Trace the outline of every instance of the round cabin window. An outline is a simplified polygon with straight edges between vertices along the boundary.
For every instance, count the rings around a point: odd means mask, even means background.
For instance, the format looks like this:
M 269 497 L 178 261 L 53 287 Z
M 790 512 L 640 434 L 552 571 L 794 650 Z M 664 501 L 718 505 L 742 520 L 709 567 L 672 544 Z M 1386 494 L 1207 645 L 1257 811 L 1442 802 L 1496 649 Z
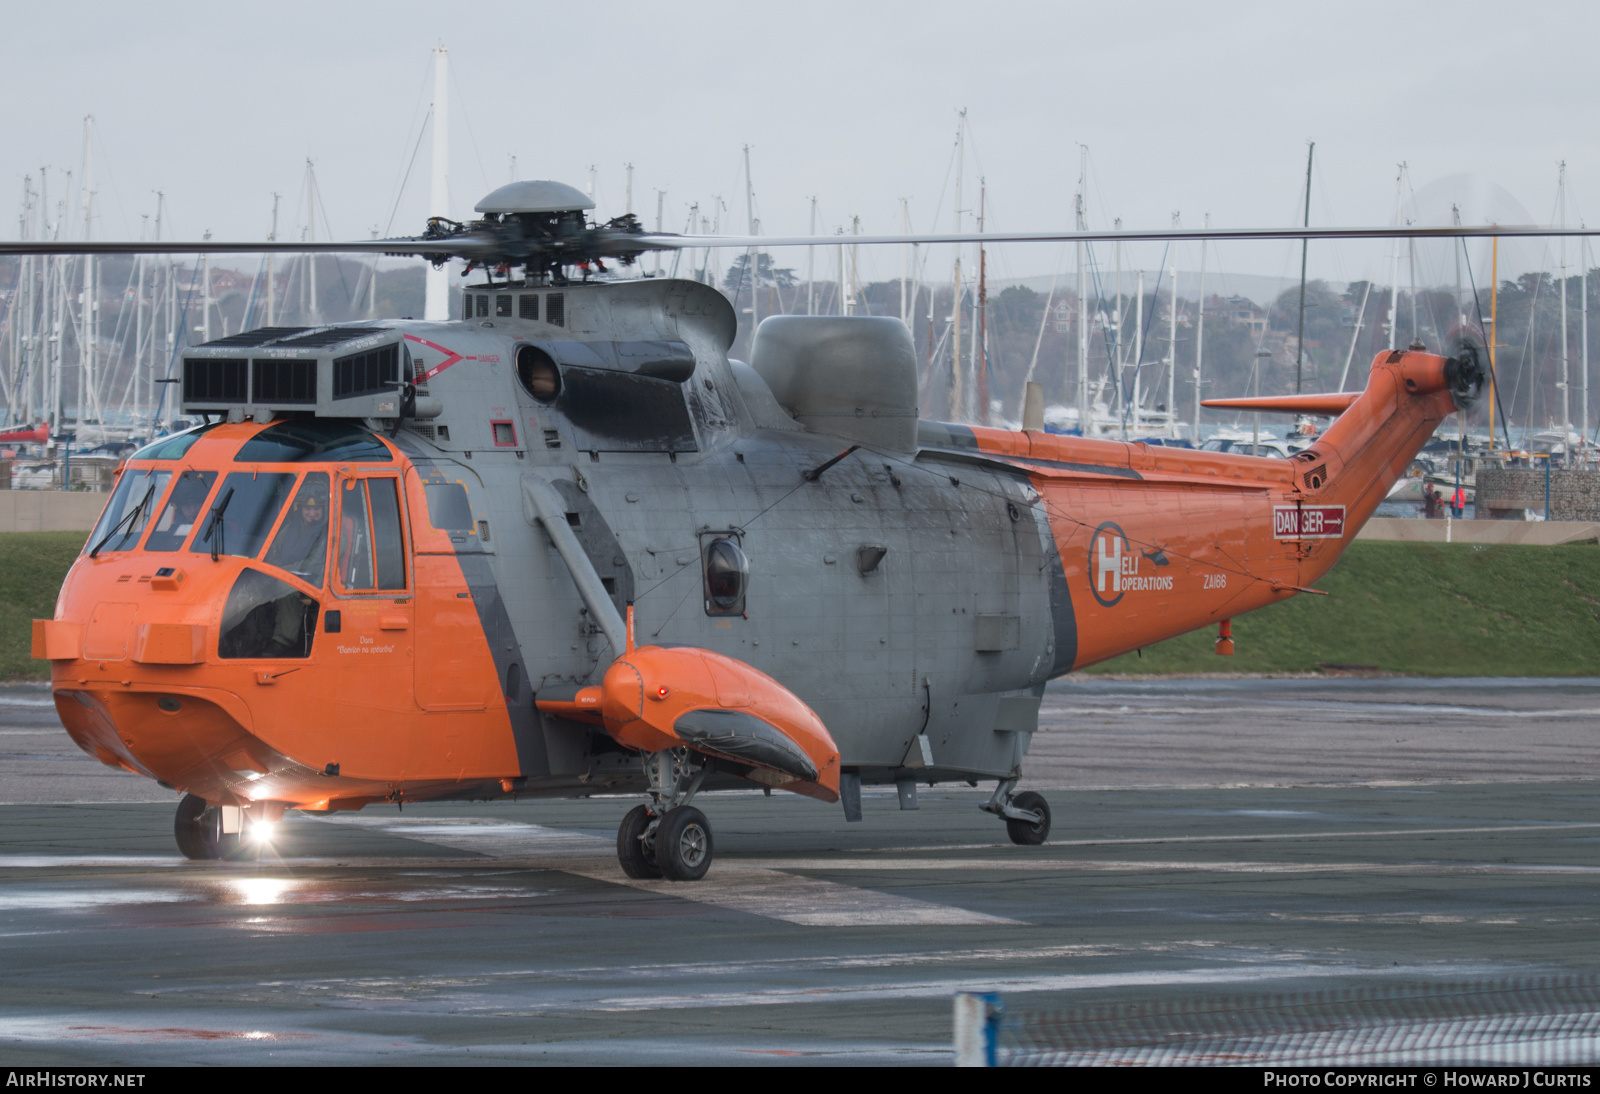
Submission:
M 531 345 L 523 345 L 518 348 L 515 359 L 517 378 L 528 394 L 541 403 L 548 403 L 555 399 L 561 388 L 561 374 L 554 361 L 547 353 Z

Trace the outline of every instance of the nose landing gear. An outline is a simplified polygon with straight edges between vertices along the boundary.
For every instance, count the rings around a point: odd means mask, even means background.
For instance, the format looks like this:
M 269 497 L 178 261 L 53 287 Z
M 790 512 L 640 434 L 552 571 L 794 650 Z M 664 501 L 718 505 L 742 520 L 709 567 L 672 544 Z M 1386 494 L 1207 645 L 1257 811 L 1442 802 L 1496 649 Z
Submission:
M 1051 825 L 1051 813 L 1047 802 L 1040 794 L 1030 791 L 1012 795 L 1018 779 L 1014 777 L 1000 780 L 990 800 L 979 807 L 983 810 L 1002 817 L 1005 821 L 1009 838 L 1017 845 L 1041 845 L 1048 839 Z
M 709 770 L 705 763 L 696 764 L 688 750 L 681 748 L 643 755 L 642 762 L 649 784 L 649 802 L 635 807 L 621 820 L 617 840 L 619 862 L 626 876 L 637 879 L 665 878 L 676 881 L 694 881 L 704 877 L 713 859 L 713 840 L 709 823 L 702 812 L 688 804 Z
M 237 857 L 243 845 L 239 823 L 225 824 L 223 807 L 209 806 L 204 799 L 192 794 L 186 794 L 179 804 L 175 818 L 174 831 L 178 848 L 185 857 L 192 860 L 217 860 Z M 224 831 L 231 826 L 233 831 Z

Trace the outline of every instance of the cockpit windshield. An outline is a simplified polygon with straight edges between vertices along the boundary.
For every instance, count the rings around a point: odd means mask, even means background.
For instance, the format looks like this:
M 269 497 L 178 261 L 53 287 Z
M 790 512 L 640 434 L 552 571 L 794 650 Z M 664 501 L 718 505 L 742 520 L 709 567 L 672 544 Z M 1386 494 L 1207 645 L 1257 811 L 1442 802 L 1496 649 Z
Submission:
M 223 554 L 252 558 L 260 552 L 286 500 L 296 476 L 292 473 L 234 472 L 226 477 L 211 507 L 203 517 L 202 529 L 191 544 L 190 551 Z
M 388 448 L 375 435 L 355 424 L 343 421 L 311 418 L 294 418 L 273 423 L 246 442 L 235 457 L 237 463 L 339 462 L 344 463 L 392 462 L 393 458 Z
M 147 460 L 175 460 L 185 455 L 193 444 L 209 431 L 222 423 L 213 421 L 182 433 L 159 438 L 135 452 L 129 459 L 134 461 Z
M 199 519 L 206 499 L 217 477 L 217 472 L 187 470 L 180 473 L 169 500 L 145 544 L 146 551 L 168 552 L 179 550 Z
M 125 471 L 86 545 L 86 550 L 93 555 L 103 551 L 124 551 L 136 545 L 162 495 L 171 476 L 171 471 L 131 469 Z

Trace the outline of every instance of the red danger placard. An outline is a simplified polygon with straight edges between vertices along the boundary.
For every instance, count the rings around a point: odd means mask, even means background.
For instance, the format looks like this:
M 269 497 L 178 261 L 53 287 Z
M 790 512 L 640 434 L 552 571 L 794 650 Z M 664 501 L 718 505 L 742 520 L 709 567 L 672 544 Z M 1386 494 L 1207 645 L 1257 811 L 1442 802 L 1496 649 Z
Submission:
M 1343 538 L 1345 522 L 1345 506 L 1274 506 L 1274 536 L 1279 539 L 1298 539 Z

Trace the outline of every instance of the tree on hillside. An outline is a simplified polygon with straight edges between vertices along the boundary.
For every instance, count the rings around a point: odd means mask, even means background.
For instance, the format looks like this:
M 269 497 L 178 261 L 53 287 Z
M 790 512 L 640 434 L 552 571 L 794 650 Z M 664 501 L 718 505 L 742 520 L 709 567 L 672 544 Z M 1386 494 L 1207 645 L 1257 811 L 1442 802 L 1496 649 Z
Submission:
M 775 287 L 785 290 L 796 285 L 797 281 L 793 269 L 775 267 L 772 257 L 764 252 L 757 252 L 755 270 L 761 288 Z M 749 252 L 742 252 L 732 261 L 724 278 L 724 289 L 735 295 L 753 288 L 749 274 Z

